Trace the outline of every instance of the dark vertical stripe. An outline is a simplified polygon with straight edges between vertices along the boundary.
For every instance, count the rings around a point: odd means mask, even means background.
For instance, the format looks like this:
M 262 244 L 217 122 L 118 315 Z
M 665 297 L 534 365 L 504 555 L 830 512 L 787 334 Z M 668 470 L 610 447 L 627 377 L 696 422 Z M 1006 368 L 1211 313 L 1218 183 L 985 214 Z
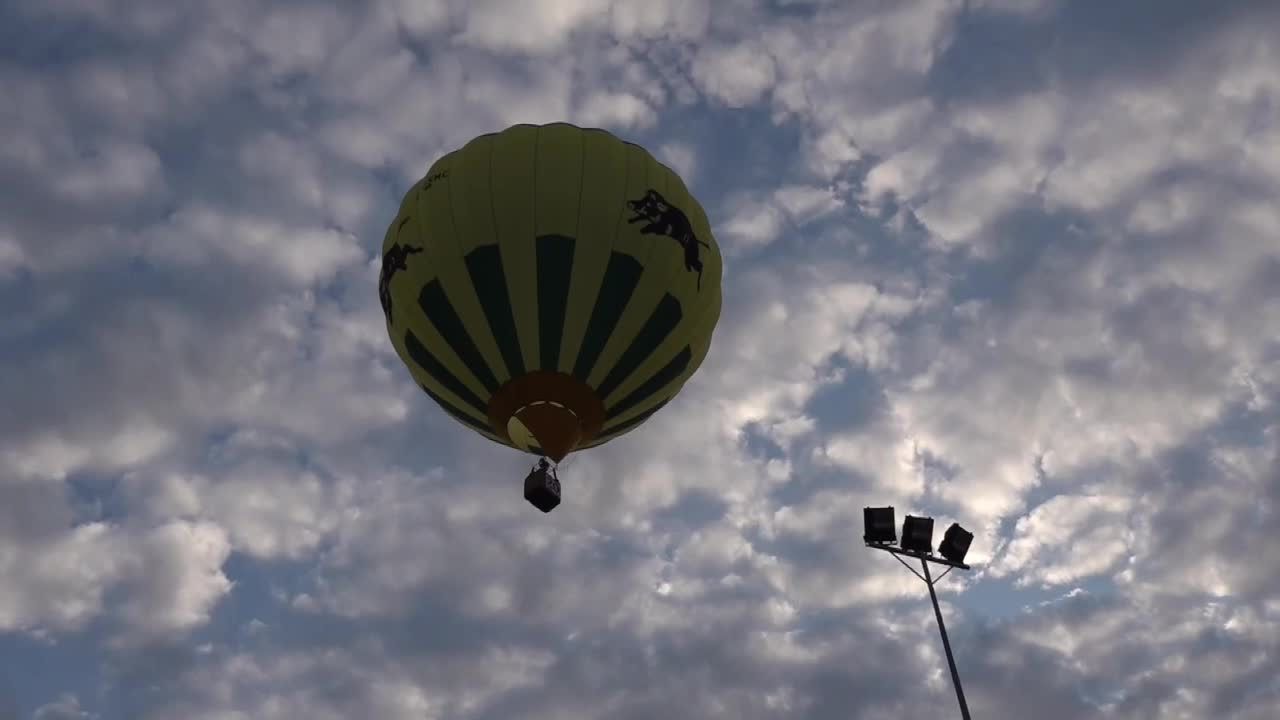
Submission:
M 471 280 L 509 373 L 514 378 L 526 373 L 498 244 L 476 247 L 466 256 L 465 260 Z
M 670 400 L 670 398 L 664 400 L 652 408 L 614 426 L 605 428 L 601 432 L 601 437 L 606 437 L 620 433 L 634 427 L 643 422 L 665 406 Z
M 411 330 L 407 330 L 404 339 L 405 346 L 414 362 L 440 385 L 456 395 L 482 415 L 487 417 L 487 406 L 473 393 L 436 358 L 429 351 L 419 340 Z
M 492 370 L 478 349 L 466 328 L 443 289 L 441 282 L 437 279 L 427 284 L 419 294 L 419 305 L 442 337 L 462 362 L 491 394 L 497 392 L 498 384 Z
M 585 383 L 616 326 L 639 281 L 643 268 L 639 261 L 626 253 L 612 252 L 575 364 L 573 376 Z
M 537 286 L 541 369 L 551 371 L 558 370 L 560 349 L 567 309 L 568 295 L 574 257 L 575 239 L 557 235 L 546 235 L 537 238 Z
M 533 125 L 533 129 L 534 133 L 532 141 L 533 151 L 533 165 L 530 177 L 534 180 L 530 184 L 529 190 L 531 198 L 531 216 L 533 219 L 534 231 L 536 234 L 537 218 L 537 202 L 538 196 L 536 179 L 537 179 L 538 152 L 539 146 L 538 137 L 543 126 L 537 125 Z
M 597 390 L 599 398 L 606 398 L 652 354 L 667 338 L 680 322 L 682 315 L 680 303 L 675 297 L 668 293 L 661 300 L 637 335 L 620 357 Z
M 493 430 L 487 423 L 483 423 L 461 410 L 447 401 L 424 385 L 420 385 L 421 389 L 427 394 L 449 415 L 457 421 L 481 431 L 489 435 L 494 435 Z
M 681 374 L 687 367 L 692 358 L 692 348 L 687 346 L 665 366 L 620 402 L 607 410 L 606 419 L 614 418 L 620 415 L 661 391 Z

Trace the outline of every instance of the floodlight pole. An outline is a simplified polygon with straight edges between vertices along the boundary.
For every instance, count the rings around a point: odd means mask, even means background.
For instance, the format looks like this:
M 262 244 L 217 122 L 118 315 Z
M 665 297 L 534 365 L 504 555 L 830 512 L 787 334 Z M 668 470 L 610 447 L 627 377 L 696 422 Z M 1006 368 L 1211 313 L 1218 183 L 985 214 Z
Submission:
M 902 564 L 923 580 L 928 586 L 951 675 L 962 715 L 962 720 L 971 720 L 967 705 L 940 609 L 934 588 L 935 581 L 929 572 L 928 563 L 933 562 L 950 567 L 936 579 L 939 580 L 952 569 L 958 568 L 966 570 L 970 569 L 968 565 L 941 558 L 928 554 L 903 550 L 883 544 L 867 542 L 867 547 L 883 550 L 891 553 L 896 557 L 903 555 L 920 559 L 924 574 L 923 578 L 905 563 Z
M 958 673 L 934 588 L 934 584 L 929 572 L 927 559 L 921 556 L 921 563 L 929 590 L 948 664 L 960 707 L 963 720 L 971 720 L 969 712 Z

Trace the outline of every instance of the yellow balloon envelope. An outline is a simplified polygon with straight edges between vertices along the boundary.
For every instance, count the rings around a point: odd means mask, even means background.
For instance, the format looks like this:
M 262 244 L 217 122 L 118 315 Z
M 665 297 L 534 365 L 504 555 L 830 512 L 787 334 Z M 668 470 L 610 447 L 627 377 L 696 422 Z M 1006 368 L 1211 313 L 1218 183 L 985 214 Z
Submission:
M 496 442 L 559 461 L 571 451 L 600 445 L 637 427 L 673 398 L 705 359 L 721 309 L 722 259 L 704 211 L 676 173 L 641 148 L 604 131 L 559 123 L 541 126 L 521 125 L 478 137 L 439 159 L 406 195 L 384 241 L 379 293 L 392 343 L 419 386 L 450 416 Z

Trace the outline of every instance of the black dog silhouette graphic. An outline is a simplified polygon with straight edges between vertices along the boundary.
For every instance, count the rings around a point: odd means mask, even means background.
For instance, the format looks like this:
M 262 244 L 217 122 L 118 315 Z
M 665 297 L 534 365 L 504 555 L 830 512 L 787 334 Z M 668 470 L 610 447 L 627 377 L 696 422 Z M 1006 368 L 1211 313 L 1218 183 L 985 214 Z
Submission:
M 684 264 L 687 271 L 698 271 L 697 286 L 699 291 L 703 265 L 699 257 L 699 245 L 709 247 L 708 243 L 698 239 L 686 214 L 681 210 L 670 204 L 660 193 L 650 188 L 640 200 L 627 200 L 627 205 L 637 214 L 627 221 L 633 223 L 644 220 L 649 222 L 639 231 L 643 234 L 657 234 L 669 237 L 677 241 L 684 250 Z
M 379 297 L 388 324 L 392 324 L 392 299 L 390 291 L 390 282 L 395 273 L 400 270 L 407 270 L 407 259 L 409 255 L 422 252 L 423 248 L 394 243 L 383 257 L 379 281 Z

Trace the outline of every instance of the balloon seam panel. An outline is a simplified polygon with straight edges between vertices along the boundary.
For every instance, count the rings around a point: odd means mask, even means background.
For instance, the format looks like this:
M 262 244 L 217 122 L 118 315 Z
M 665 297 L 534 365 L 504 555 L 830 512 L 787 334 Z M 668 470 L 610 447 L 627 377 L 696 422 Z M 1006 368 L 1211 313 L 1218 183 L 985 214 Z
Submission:
M 494 236 L 493 248 L 497 257 L 493 267 L 498 274 L 493 276 L 502 288 L 492 288 L 495 299 L 499 291 L 504 299 L 505 315 L 510 318 L 510 329 L 514 342 L 515 359 L 506 358 L 510 375 L 514 377 L 526 373 L 522 344 L 516 324 L 504 265 L 502 261 L 500 249 L 502 233 L 497 216 L 497 204 L 493 199 L 494 159 L 497 155 L 497 137 L 500 133 L 490 133 L 494 138 L 489 155 L 489 183 L 490 193 L 489 200 Z M 504 358 L 507 353 L 507 347 L 503 347 Z

